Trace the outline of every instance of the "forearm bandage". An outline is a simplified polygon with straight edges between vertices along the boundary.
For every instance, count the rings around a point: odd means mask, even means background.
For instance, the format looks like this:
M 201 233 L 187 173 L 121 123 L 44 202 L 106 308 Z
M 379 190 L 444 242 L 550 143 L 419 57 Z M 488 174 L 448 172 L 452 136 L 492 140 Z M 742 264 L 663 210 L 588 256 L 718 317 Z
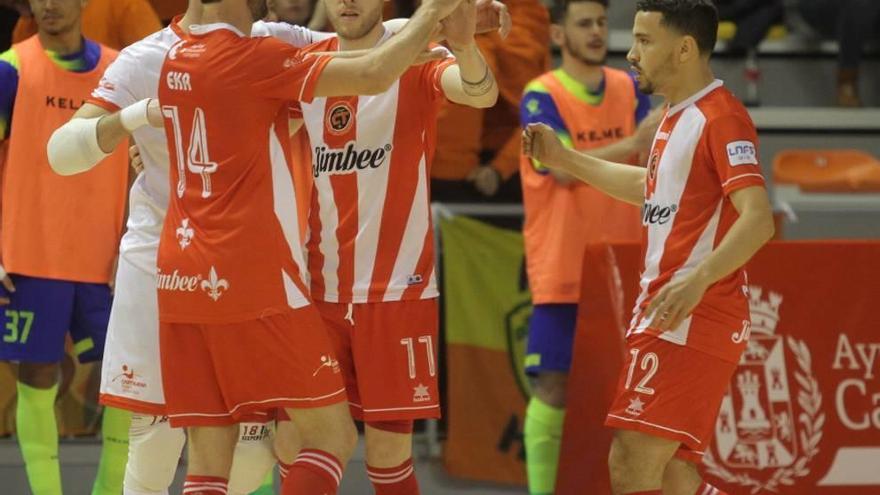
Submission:
M 71 175 L 87 171 L 109 155 L 100 148 L 97 138 L 97 126 L 100 118 L 85 119 L 81 118 L 74 118 L 55 131 L 49 140 L 47 147 L 47 152 L 50 165 L 55 172 L 61 175 Z
M 149 125 L 148 113 L 148 109 L 151 99 L 147 98 L 135 103 L 121 110 L 119 114 L 121 125 L 130 133 L 141 127 Z

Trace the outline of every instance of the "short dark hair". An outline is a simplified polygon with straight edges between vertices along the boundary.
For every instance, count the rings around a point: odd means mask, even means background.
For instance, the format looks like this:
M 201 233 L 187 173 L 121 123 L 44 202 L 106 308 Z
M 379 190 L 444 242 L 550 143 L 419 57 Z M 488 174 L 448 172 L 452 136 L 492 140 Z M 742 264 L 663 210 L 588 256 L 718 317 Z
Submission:
M 637 11 L 659 12 L 663 15 L 662 22 L 666 26 L 676 30 L 685 35 L 692 36 L 696 40 L 700 53 L 709 54 L 713 51 L 717 40 L 718 24 L 718 11 L 712 0 L 638 0 L 637 5 Z
M 609 0 L 556 0 L 551 11 L 552 22 L 556 24 L 562 24 L 565 20 L 570 5 L 574 3 L 579 3 L 592 2 L 597 3 L 603 6 L 607 9 L 609 6 Z

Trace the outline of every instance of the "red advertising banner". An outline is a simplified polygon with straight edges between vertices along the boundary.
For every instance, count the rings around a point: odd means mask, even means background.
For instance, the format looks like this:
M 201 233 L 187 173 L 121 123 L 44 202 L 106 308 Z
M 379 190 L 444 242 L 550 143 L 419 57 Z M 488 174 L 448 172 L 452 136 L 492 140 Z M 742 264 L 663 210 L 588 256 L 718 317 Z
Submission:
M 717 417 L 714 442 L 704 461 L 703 472 L 710 481 L 730 494 L 845 495 L 880 493 L 880 315 L 874 306 L 880 293 L 880 242 L 775 242 L 760 251 L 749 264 L 752 321 L 751 338 Z M 600 425 L 614 391 L 614 384 L 623 358 L 622 336 L 634 299 L 640 257 L 638 245 L 592 246 L 586 255 L 583 297 L 573 364 L 557 494 L 609 493 L 606 457 L 611 434 Z

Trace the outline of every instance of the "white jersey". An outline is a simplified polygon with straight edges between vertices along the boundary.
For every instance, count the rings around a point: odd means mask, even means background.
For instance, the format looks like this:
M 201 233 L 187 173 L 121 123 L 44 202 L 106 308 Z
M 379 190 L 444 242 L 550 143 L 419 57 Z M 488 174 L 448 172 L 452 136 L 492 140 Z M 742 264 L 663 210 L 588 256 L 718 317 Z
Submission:
M 127 230 L 121 241 L 116 290 L 105 345 L 101 387 L 101 403 L 144 414 L 163 415 L 165 402 L 160 370 L 158 308 L 155 277 L 158 246 L 169 199 L 169 161 L 164 130 L 144 126 L 134 133 L 144 164 L 144 170 L 137 178 L 131 190 Z M 176 25 L 172 24 L 123 50 L 109 67 L 88 102 L 113 112 L 146 98 L 157 98 L 160 75 L 167 51 L 180 40 L 183 33 Z M 252 37 L 272 36 L 296 47 L 303 47 L 332 35 L 282 23 L 256 22 L 253 27 Z
M 125 257 L 138 268 L 154 274 L 160 234 L 169 197 L 168 154 L 164 130 L 147 126 L 134 131 L 133 136 L 138 145 L 144 165 L 144 170 L 133 185 L 130 198 L 130 213 L 126 232 L 120 243 L 120 256 Z M 159 79 L 166 52 L 185 34 L 173 23 L 169 26 L 125 48 L 107 69 L 99 85 L 93 92 L 88 102 L 102 107 L 113 112 L 146 98 L 157 98 Z M 252 28 L 252 37 L 274 37 L 293 46 L 303 47 L 334 35 L 316 32 L 305 28 L 282 23 L 257 21 Z

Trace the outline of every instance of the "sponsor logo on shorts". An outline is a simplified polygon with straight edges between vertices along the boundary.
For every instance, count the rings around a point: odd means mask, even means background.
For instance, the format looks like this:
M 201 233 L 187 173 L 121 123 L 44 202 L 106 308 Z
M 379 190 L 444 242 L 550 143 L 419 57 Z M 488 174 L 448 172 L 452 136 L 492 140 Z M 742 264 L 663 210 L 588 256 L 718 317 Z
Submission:
M 407 285 L 410 286 L 417 285 L 423 283 L 423 279 L 422 275 L 418 274 L 412 274 L 414 275 L 409 275 L 407 278 Z
M 139 375 L 135 373 L 134 369 L 123 363 L 121 370 L 123 371 L 111 380 L 111 383 L 115 383 L 119 382 L 124 392 L 139 396 L 141 390 L 147 387 L 147 383 L 140 379 Z
M 176 229 L 176 236 L 180 245 L 182 250 L 186 249 L 191 243 L 194 236 L 194 231 L 189 225 L 189 220 L 190 219 L 186 218 L 182 220 L 181 226 Z
M 730 165 L 732 166 L 749 165 L 758 165 L 757 154 L 757 150 L 754 144 L 749 141 L 735 141 L 727 144 L 727 153 Z
M 317 376 L 323 369 L 328 368 L 335 374 L 340 373 L 339 362 L 331 357 L 332 356 L 322 355 L 320 359 L 321 363 L 318 367 L 313 373 L 313 377 Z
M 413 402 L 419 403 L 420 402 L 426 402 L 431 401 L 431 396 L 428 387 L 419 382 L 419 385 L 414 387 L 414 391 Z
M 630 403 L 625 412 L 631 415 L 636 416 L 641 415 L 644 411 L 644 404 L 638 396 L 630 400 Z

